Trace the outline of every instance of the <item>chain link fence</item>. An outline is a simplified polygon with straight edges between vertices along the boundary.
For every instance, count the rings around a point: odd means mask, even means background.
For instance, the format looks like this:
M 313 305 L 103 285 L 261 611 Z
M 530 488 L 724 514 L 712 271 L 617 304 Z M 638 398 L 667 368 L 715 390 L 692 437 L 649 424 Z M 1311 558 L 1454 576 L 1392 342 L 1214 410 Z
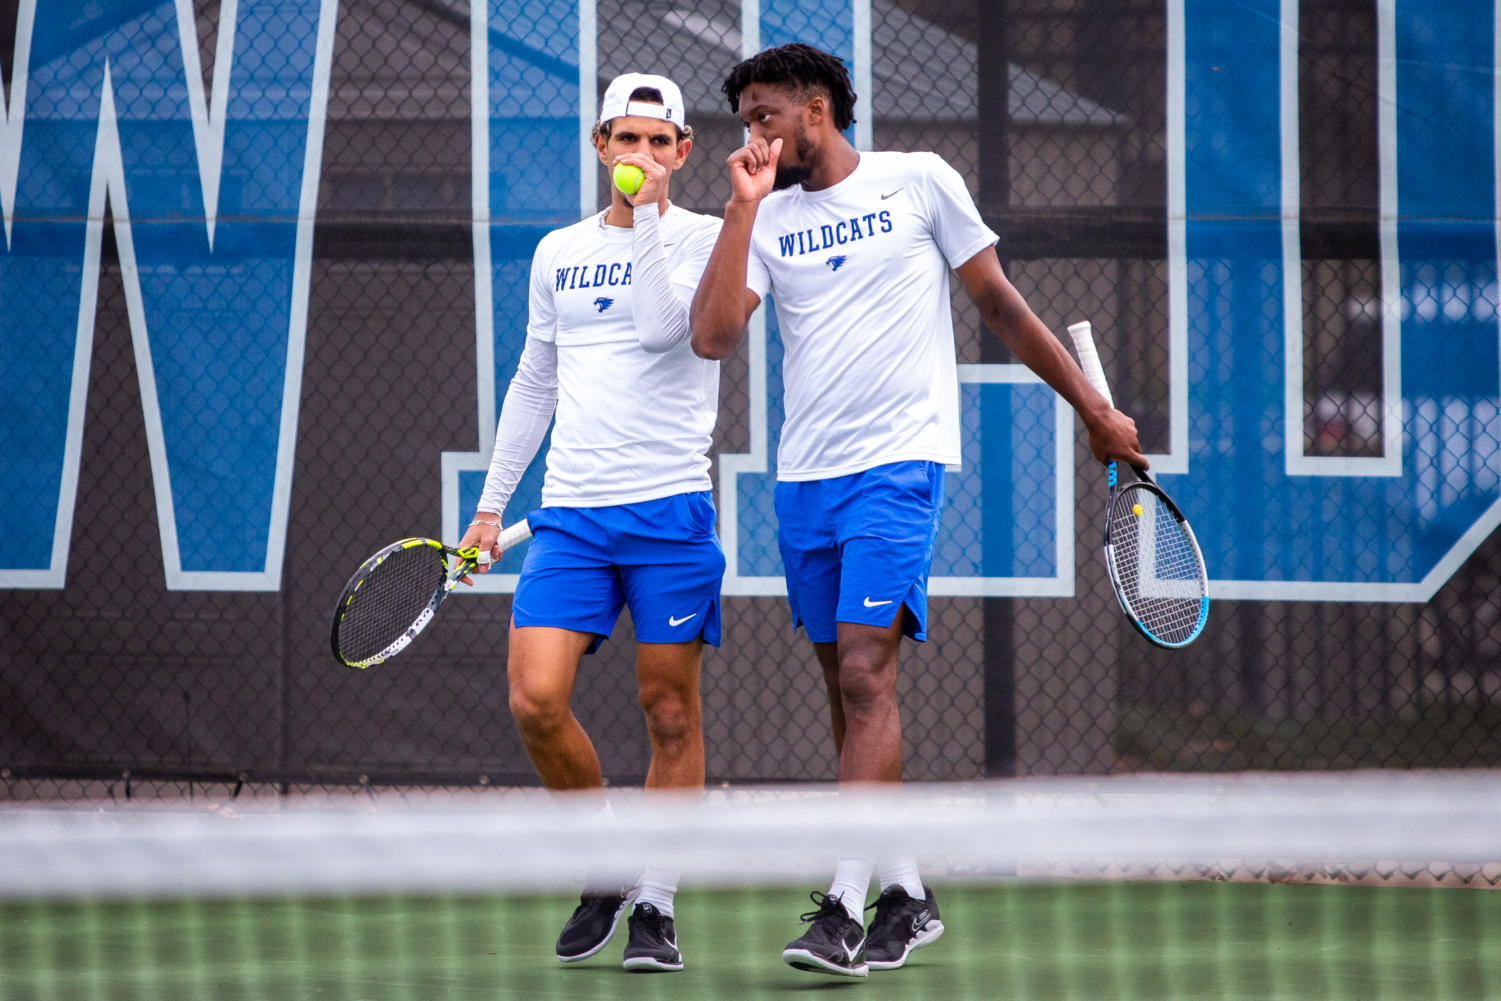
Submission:
M 205 241 L 195 163 L 181 96 L 153 111 L 153 72 L 178 72 L 172 3 L 79 4 L 68 18 L 41 16 L 31 45 L 25 149 L 95 146 L 104 58 L 112 72 L 128 183 L 90 181 L 91 154 L 57 154 L 83 171 L 45 175 L 43 158 L 20 157 L 21 205 L 53 180 L 59 234 L 89 217 L 91 184 L 109 190 L 90 342 L 64 583 L 0 589 L 0 797 L 180 795 L 208 789 L 258 795 L 326 785 L 468 786 L 535 782 L 506 706 L 506 596 L 465 596 L 402 658 L 359 673 L 339 667 L 326 649 L 330 608 L 351 569 L 386 541 L 443 531 L 442 455 L 477 449 L 476 283 L 523 273 L 536 237 L 568 214 L 513 182 L 575 169 L 577 121 L 555 118 L 578 78 L 568 3 L 532 4 L 562 34 L 489 28 L 488 64 L 517 107 L 473 109 L 471 11 L 456 0 L 342 0 L 331 42 L 322 148 L 302 149 L 294 133 L 317 94 L 318 3 L 241 3 L 229 74 L 217 3 L 196 3 L 198 52 L 208 135 L 221 102 L 289 100 L 288 109 L 231 110 L 261 122 L 255 149 L 228 128 L 213 260 L 197 268 L 178 258 Z M 1116 771 L 1498 766 L 1501 762 L 1501 535 L 1484 537 L 1428 600 L 1219 599 L 1204 637 L 1183 652 L 1148 647 L 1119 616 L 1098 551 L 1102 477 L 1069 414 L 1063 553 L 1067 597 L 935 595 L 928 643 L 906 645 L 900 683 L 907 778 L 919 780 Z M 861 94 L 874 148 L 937 150 L 969 180 L 1012 280 L 1051 329 L 1094 318 L 1119 406 L 1136 417 L 1149 452 L 1171 454 L 1186 438 L 1196 462 L 1233 461 L 1214 402 L 1196 398 L 1175 417 L 1173 284 L 1186 281 L 1193 317 L 1230 317 L 1272 277 L 1207 253 L 1172 275 L 1168 11 L 1143 0 L 873 1 L 870 95 Z M 1300 57 L 1302 380 L 1300 457 L 1380 461 L 1392 442 L 1437 494 L 1485 483 L 1496 467 L 1496 398 L 1418 390 L 1434 409 L 1415 415 L 1383 408 L 1383 285 L 1376 4 L 1334 0 L 1301 6 Z M 706 653 L 702 688 L 711 782 L 829 780 L 836 774 L 821 674 L 780 597 L 727 595 L 723 646 Z M 623 70 L 667 71 L 682 83 L 698 143 L 672 188 L 677 204 L 719 215 L 726 192 L 722 163 L 742 135 L 718 88 L 743 43 L 739 4 L 598 1 L 598 87 Z M 257 547 L 236 522 L 274 517 L 277 490 L 287 495 L 285 559 L 273 589 L 166 586 L 159 454 L 221 464 L 215 489 L 175 497 L 186 574 L 193 546 Z M 636 693 L 629 617 L 581 669 L 574 704 L 612 782 L 640 782 L 650 753 Z M 285 482 L 241 476 L 237 448 L 272 435 L 283 372 L 270 329 L 298 306 L 295 272 L 261 262 L 269 240 L 288 261 L 308 239 L 305 347 L 293 461 Z M 48 236 L 18 211 L 7 286 L 33 293 L 4 303 L 6 342 L 27 342 L 48 310 L 71 338 L 87 287 L 73 260 L 55 285 L 19 274 L 41 258 L 23 240 Z M 507 118 L 515 162 L 495 165 L 477 203 L 514 212 L 492 221 L 493 267 L 475 268 L 474 116 Z M 724 364 L 717 460 L 752 450 L 755 376 L 744 351 Z M 1278 352 L 1226 324 L 1191 370 L 1283 371 Z M 1488 268 L 1428 257 L 1442 314 L 1462 286 L 1495 321 L 1494 243 Z M 961 364 L 998 365 L 1011 361 L 960 291 L 954 298 Z M 1224 566 L 1256 565 L 1267 534 L 1235 519 L 1199 529 L 1228 537 Z M 788 17 L 769 28 L 829 46 L 849 43 L 844 20 Z M 1045 499 L 1059 480 L 1047 451 L 1025 459 L 1014 497 Z M 162 427 L 143 390 L 147 355 L 160 408 L 189 407 L 188 438 L 154 443 Z M 149 314 L 154 284 L 204 288 L 194 313 Z M 132 337 L 143 294 L 155 338 L 193 340 L 197 353 L 165 355 Z M 1306 517 L 1361 526 L 1370 513 L 1338 490 Z M 17 94 L 17 17 L 0 17 L 6 95 Z M 290 186 L 304 163 L 318 163 L 315 222 L 299 237 L 308 195 Z M 961 557 L 985 540 L 966 522 L 943 539 Z M 202 380 L 231 384 L 234 408 L 205 406 Z M 495 323 L 523 323 L 524 299 L 500 299 Z M 67 381 L 71 364 L 32 369 L 30 382 Z M 1248 483 L 1245 505 L 1274 505 L 1269 486 Z M 29 504 L 11 479 L 7 510 Z M 769 513 L 742 507 L 741 525 Z

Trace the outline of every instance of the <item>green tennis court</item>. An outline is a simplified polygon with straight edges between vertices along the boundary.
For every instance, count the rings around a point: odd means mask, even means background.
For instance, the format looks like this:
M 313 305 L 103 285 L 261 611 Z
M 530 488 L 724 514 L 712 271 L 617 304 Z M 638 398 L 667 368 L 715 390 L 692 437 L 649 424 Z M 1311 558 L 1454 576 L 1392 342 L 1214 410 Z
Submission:
M 987 998 L 1110 1001 L 1114 999 L 1415 1000 L 1489 998 L 1501 985 L 1501 895 L 1485 890 L 1199 882 L 942 885 L 938 894 L 948 931 L 940 942 L 913 955 L 906 968 L 854 982 L 799 973 L 780 963 L 780 947 L 797 933 L 805 899 L 796 889 L 686 891 L 677 900 L 679 938 L 688 966 L 679 974 L 629 974 L 619 968 L 620 936 L 595 959 L 565 968 L 551 957 L 552 941 L 574 900 L 558 896 L 22 902 L 0 904 L 0 998 L 7 1000 L 337 999 L 341 1001 L 569 998 L 783 998 L 792 993 L 848 990 L 870 998 L 974 999 Z

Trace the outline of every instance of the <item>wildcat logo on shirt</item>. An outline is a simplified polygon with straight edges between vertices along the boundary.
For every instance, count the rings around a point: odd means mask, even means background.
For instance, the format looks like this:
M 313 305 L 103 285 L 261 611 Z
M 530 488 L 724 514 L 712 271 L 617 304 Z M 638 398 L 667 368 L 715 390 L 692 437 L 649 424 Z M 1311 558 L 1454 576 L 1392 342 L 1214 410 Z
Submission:
M 828 224 L 784 234 L 777 238 L 780 256 L 784 258 L 804 255 L 840 246 L 871 237 L 878 233 L 890 233 L 894 229 L 890 210 L 869 213 L 833 224 Z
M 599 297 L 593 300 L 593 304 L 598 307 L 598 312 L 603 313 L 614 303 L 614 299 L 606 297 Z
M 627 286 L 631 284 L 632 262 L 616 262 L 607 264 L 584 265 L 557 268 L 555 274 L 555 292 L 602 287 Z
M 842 255 L 837 255 L 827 259 L 825 263 L 831 270 L 836 272 L 846 263 L 847 257 Z

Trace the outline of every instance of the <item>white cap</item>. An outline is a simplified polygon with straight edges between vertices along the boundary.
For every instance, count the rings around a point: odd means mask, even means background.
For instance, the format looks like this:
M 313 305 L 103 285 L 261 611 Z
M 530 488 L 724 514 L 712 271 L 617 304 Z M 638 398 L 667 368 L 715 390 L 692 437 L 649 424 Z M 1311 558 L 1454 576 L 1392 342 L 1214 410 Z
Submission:
M 609 85 L 602 100 L 599 119 L 601 124 L 626 115 L 635 115 L 670 122 L 680 129 L 686 128 L 682 95 L 678 86 L 664 76 L 640 73 L 627 73 L 616 77 Z M 630 95 L 639 88 L 650 88 L 661 92 L 663 104 L 629 100 Z

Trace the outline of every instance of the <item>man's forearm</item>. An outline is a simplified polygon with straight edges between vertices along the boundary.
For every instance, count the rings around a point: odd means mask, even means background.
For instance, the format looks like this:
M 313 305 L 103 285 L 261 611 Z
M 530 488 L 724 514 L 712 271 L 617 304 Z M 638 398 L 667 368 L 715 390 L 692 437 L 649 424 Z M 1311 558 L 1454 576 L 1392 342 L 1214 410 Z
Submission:
M 1016 357 L 1068 402 L 1087 421 L 1111 409 L 1111 404 L 1092 387 L 1061 341 L 1031 312 L 1018 320 L 1008 343 Z
M 747 291 L 746 280 L 750 241 L 757 205 L 731 201 L 726 207 L 723 226 L 702 277 L 690 311 L 693 350 L 702 357 L 716 360 L 730 356 L 743 337 L 747 319 L 746 312 Z

